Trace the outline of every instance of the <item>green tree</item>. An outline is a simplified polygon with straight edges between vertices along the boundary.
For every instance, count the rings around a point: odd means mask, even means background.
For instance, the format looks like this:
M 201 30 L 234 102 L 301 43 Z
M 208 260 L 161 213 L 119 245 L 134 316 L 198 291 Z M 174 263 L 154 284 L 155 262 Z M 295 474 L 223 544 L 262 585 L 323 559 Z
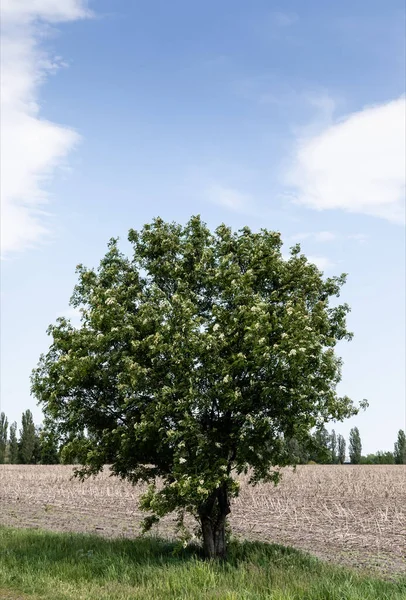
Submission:
M 134 249 L 131 259 L 120 254 L 117 240 L 110 240 L 108 251 L 97 270 L 77 267 L 79 279 L 70 303 L 82 311 L 81 326 L 75 327 L 64 317 L 48 329 L 52 344 L 47 354 L 42 356 L 32 378 L 32 391 L 47 414 L 57 425 L 65 453 L 71 446 L 85 464 L 76 471 L 82 478 L 99 472 L 109 463 L 113 473 L 134 483 L 142 480 L 151 484 L 140 505 L 151 514 L 145 519 L 145 528 L 166 514 L 177 510 L 180 520 L 185 510 L 193 514 L 198 521 L 207 557 L 226 555 L 226 524 L 231 498 L 238 494 L 237 474 L 249 471 L 252 485 L 261 480 L 279 481 L 278 466 L 289 463 L 284 447 L 284 437 L 302 437 L 320 421 L 341 420 L 359 412 L 348 397 L 337 397 L 336 388 L 341 372 L 341 360 L 333 352 L 337 341 L 352 338 L 346 327 L 347 305 L 330 306 L 329 299 L 339 295 L 345 275 L 324 279 L 322 273 L 301 254 L 299 245 L 292 248 L 289 260 L 282 258 L 280 234 L 264 230 L 254 234 L 247 226 L 237 233 L 222 225 L 213 233 L 195 216 L 184 226 L 156 219 L 138 232 L 130 229 L 129 240 Z M 89 437 L 82 438 L 84 428 Z
M 378 464 L 395 464 L 395 460 L 394 455 L 391 451 L 379 451 L 376 453 L 377 463 Z
M 32 456 L 32 464 L 41 464 L 41 437 L 42 428 L 37 426 L 35 426 L 35 439 L 34 448 Z
M 390 451 L 378 451 L 377 454 L 378 462 L 379 460 L 378 464 L 395 464 L 395 460 L 394 453 Z
M 30 410 L 26 410 L 22 415 L 22 427 L 20 430 L 18 455 L 20 464 L 33 464 L 35 461 L 36 439 L 36 429 L 33 420 L 32 414 Z
M 310 460 L 320 464 L 331 464 L 330 438 L 329 434 L 327 430 L 324 426 L 318 426 L 312 437 L 312 450 L 310 454 Z
M 361 464 L 395 464 L 394 454 L 389 451 L 384 452 L 379 450 L 376 454 L 370 454 L 361 457 Z
M 394 459 L 396 464 L 406 464 L 406 438 L 404 430 L 400 429 L 398 433 L 397 440 L 394 446 Z
M 5 460 L 7 444 L 8 432 L 8 421 L 6 416 L 3 411 L 0 415 L 0 464 L 4 464 Z
M 330 450 L 331 460 L 332 464 L 337 464 L 338 460 L 337 449 L 337 438 L 335 430 L 333 429 L 330 435 Z
M 285 441 L 286 452 L 288 453 L 288 462 L 291 464 L 307 464 L 309 458 L 309 454 L 307 449 L 307 445 L 297 439 L 293 437 L 289 438 Z
M 40 463 L 46 465 L 59 464 L 60 461 L 59 458 L 58 437 L 54 427 L 50 422 L 45 422 L 45 423 L 39 434 L 40 456 Z
M 360 435 L 358 428 L 355 427 L 350 430 L 349 439 L 349 452 L 350 460 L 352 464 L 360 464 L 361 460 L 362 451 L 362 447 Z
M 18 451 L 17 428 L 17 423 L 15 422 L 10 425 L 9 446 L 9 464 L 18 464 Z
M 346 456 L 346 442 L 344 437 L 340 434 L 339 434 L 337 438 L 337 457 L 338 461 L 340 464 L 344 464 Z

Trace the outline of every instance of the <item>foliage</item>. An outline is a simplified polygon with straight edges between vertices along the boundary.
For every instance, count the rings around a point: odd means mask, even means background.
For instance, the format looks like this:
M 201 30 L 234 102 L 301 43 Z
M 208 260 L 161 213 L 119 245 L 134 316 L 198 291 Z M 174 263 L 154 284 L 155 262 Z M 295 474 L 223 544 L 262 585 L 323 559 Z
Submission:
M 312 437 L 312 450 L 310 454 L 310 459 L 316 463 L 323 464 L 331 464 L 330 436 L 327 430 L 324 426 L 319 426 L 316 430 Z
M 293 438 L 288 438 L 285 442 L 285 446 L 289 457 L 289 461 L 292 464 L 307 464 L 309 460 L 308 444 L 302 443 L 296 438 L 292 437 Z
M 22 420 L 22 427 L 20 431 L 20 440 L 17 439 L 17 423 L 15 422 L 10 425 L 9 441 L 7 445 L 7 437 L 8 421 L 3 412 L 0 416 L 0 464 L 7 460 L 11 464 L 59 464 L 58 436 L 51 422 L 47 421 L 43 427 L 35 427 L 31 411 L 28 410 L 23 413 Z
M 7 444 L 8 430 L 8 421 L 6 416 L 3 411 L 0 415 L 0 464 L 3 464 L 5 461 L 5 457 Z
M 39 434 L 39 439 L 40 453 L 39 462 L 44 465 L 48 465 L 59 464 L 59 458 L 58 437 L 52 422 L 46 421 Z
M 9 449 L 8 458 L 10 464 L 18 464 L 18 451 L 17 428 L 17 423 L 13 422 L 10 426 L 9 445 Z
M 394 446 L 394 458 L 396 464 L 406 464 L 406 439 L 405 430 L 400 429 L 398 433 L 397 440 Z
M 341 360 L 333 352 L 337 341 L 352 339 L 346 328 L 347 305 L 330 306 L 330 299 L 339 295 L 346 276 L 323 279 L 322 273 L 301 254 L 299 245 L 292 248 L 289 260 L 282 258 L 280 234 L 263 229 L 255 234 L 247 227 L 235 233 L 223 224 L 213 233 L 195 216 L 184 226 L 156 219 L 138 232 L 131 229 L 132 259 L 120 254 L 117 241 L 112 239 L 98 270 L 77 267 L 79 280 L 70 303 L 82 312 L 81 326 L 76 328 L 64 317 L 47 330 L 52 339 L 48 354 L 42 356 L 32 378 L 32 391 L 57 426 L 64 445 L 79 448 L 84 467 L 77 472 L 82 477 L 98 473 L 108 462 L 116 475 L 134 482 L 145 481 L 151 484 L 142 501 L 142 509 L 151 512 L 150 523 L 173 510 L 190 511 L 201 525 L 207 556 L 225 555 L 225 522 L 230 510 L 230 499 L 238 494 L 237 473 L 251 471 L 251 484 L 263 480 L 278 480 L 279 472 L 271 467 L 292 462 L 284 449 L 284 438 L 307 436 L 311 429 L 331 419 L 341 420 L 359 412 L 348 397 L 339 397 L 335 391 L 341 375 Z M 156 478 L 161 478 L 162 485 L 157 489 Z
M 366 456 L 362 456 L 360 463 L 363 464 L 395 464 L 395 459 L 393 453 L 388 451 L 386 452 L 379 451 L 375 454 L 369 454 Z
M 355 427 L 350 430 L 349 439 L 349 452 L 350 460 L 352 464 L 360 464 L 361 460 L 362 451 L 362 447 L 360 435 L 358 428 Z
M 18 459 L 20 464 L 31 464 L 35 463 L 35 455 L 37 444 L 37 436 L 32 414 L 30 410 L 26 410 L 22 415 L 22 425 L 20 432 L 18 447 Z
M 337 438 L 334 428 L 330 434 L 329 445 L 331 461 L 332 464 L 337 464 L 338 460 L 337 449 Z
M 35 437 L 34 448 L 32 456 L 32 464 L 41 464 L 41 442 L 40 435 L 42 430 L 40 426 L 35 426 Z
M 338 461 L 340 464 L 344 464 L 346 456 L 346 442 L 344 437 L 340 434 L 339 434 L 337 438 L 337 457 Z

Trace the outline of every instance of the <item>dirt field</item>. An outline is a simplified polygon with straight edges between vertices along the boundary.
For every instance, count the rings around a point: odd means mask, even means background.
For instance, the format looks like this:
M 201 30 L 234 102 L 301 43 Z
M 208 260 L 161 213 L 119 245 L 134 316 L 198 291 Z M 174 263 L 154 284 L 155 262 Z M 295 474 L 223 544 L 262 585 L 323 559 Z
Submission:
M 329 466 L 315 465 L 298 467 L 296 471 L 285 470 L 282 482 L 276 489 L 271 483 L 249 488 L 244 481 L 240 497 L 233 502 L 231 521 L 233 533 L 241 537 L 285 544 L 304 549 L 326 560 L 367 569 L 389 578 L 406 573 L 406 466 Z M 107 536 L 120 536 L 131 537 L 139 535 L 139 524 L 143 515 L 137 510 L 137 503 L 142 487 L 133 487 L 109 476 L 108 471 L 83 483 L 70 479 L 72 468 L 67 466 L 32 466 L 0 465 L 0 524 L 9 526 L 43 528 L 61 531 L 89 532 Z M 173 536 L 173 519 L 167 517 L 155 528 L 155 534 Z

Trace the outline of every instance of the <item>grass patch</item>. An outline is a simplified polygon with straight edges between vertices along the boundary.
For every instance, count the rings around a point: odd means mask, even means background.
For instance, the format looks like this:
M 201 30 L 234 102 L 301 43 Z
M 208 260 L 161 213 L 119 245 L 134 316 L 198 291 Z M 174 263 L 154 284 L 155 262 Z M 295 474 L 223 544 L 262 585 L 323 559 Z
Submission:
M 0 599 L 27 600 L 190 600 L 374 600 L 406 600 L 406 580 L 387 582 L 324 563 L 302 552 L 281 546 L 261 543 L 233 542 L 230 546 L 229 560 L 225 563 L 203 561 L 197 548 L 190 548 L 177 552 L 175 544 L 156 538 L 120 539 L 110 540 L 99 537 L 80 534 L 64 534 L 33 530 L 15 529 L 0 527 Z

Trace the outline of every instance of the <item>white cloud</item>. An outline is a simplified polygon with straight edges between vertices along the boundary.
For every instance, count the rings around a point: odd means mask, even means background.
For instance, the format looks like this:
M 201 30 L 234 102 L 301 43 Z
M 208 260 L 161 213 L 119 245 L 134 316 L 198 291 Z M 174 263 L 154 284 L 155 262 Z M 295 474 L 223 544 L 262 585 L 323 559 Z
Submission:
M 43 239 L 48 233 L 44 218 L 43 206 L 47 201 L 46 185 L 56 168 L 79 140 L 78 134 L 69 128 L 52 123 L 40 117 L 39 88 L 49 73 L 53 72 L 63 64 L 58 56 L 55 60 L 41 49 L 40 42 L 47 24 L 83 18 L 89 14 L 83 0 L 2 0 L 1 7 L 1 217 L 1 243 L 2 255 L 21 250 Z
M 308 262 L 315 264 L 321 271 L 327 270 L 336 265 L 335 263 L 325 256 L 309 255 L 306 254 L 306 259 L 307 257 Z M 292 256 L 288 253 L 284 252 L 282 255 L 283 260 L 288 261 Z
M 216 184 L 210 187 L 208 191 L 208 199 L 212 202 L 219 205 L 234 211 L 242 213 L 249 211 L 253 204 L 253 198 L 248 194 L 246 194 L 232 188 Z
M 309 240 L 312 242 L 320 243 L 333 242 L 341 240 L 353 240 L 361 244 L 366 243 L 368 239 L 367 235 L 362 233 L 348 234 L 337 233 L 328 231 L 322 231 L 318 232 L 300 232 L 289 236 L 288 240 L 292 241 L 296 243 L 301 242 L 305 240 Z
M 308 261 L 315 264 L 319 269 L 323 271 L 328 269 L 335 265 L 334 264 L 328 257 L 307 255 L 307 257 Z
M 366 108 L 359 112 L 350 115 L 341 121 L 326 127 L 315 135 L 306 136 L 298 141 L 293 163 L 286 177 L 287 182 L 294 190 L 293 197 L 296 202 L 317 210 L 330 209 L 340 209 L 350 212 L 371 215 L 399 223 L 404 222 L 405 210 L 405 163 L 406 159 L 405 142 L 406 115 L 405 98 L 403 97 L 385 104 Z
M 347 236 L 349 238 L 347 239 L 352 239 L 356 241 L 360 244 L 362 244 L 366 243 L 368 239 L 368 235 L 362 233 L 358 233 L 356 234 L 351 234 Z
M 86 0 L 2 0 L 1 8 L 2 22 L 8 24 L 12 22 L 20 25 L 24 22 L 32 22 L 36 20 L 42 20 L 50 22 L 57 22 L 73 20 L 91 15 L 88 9 Z
M 303 232 L 295 234 L 291 237 L 297 241 L 301 241 L 306 239 L 310 239 L 319 242 L 328 242 L 336 240 L 338 236 L 334 233 L 329 231 L 323 231 L 319 232 Z

